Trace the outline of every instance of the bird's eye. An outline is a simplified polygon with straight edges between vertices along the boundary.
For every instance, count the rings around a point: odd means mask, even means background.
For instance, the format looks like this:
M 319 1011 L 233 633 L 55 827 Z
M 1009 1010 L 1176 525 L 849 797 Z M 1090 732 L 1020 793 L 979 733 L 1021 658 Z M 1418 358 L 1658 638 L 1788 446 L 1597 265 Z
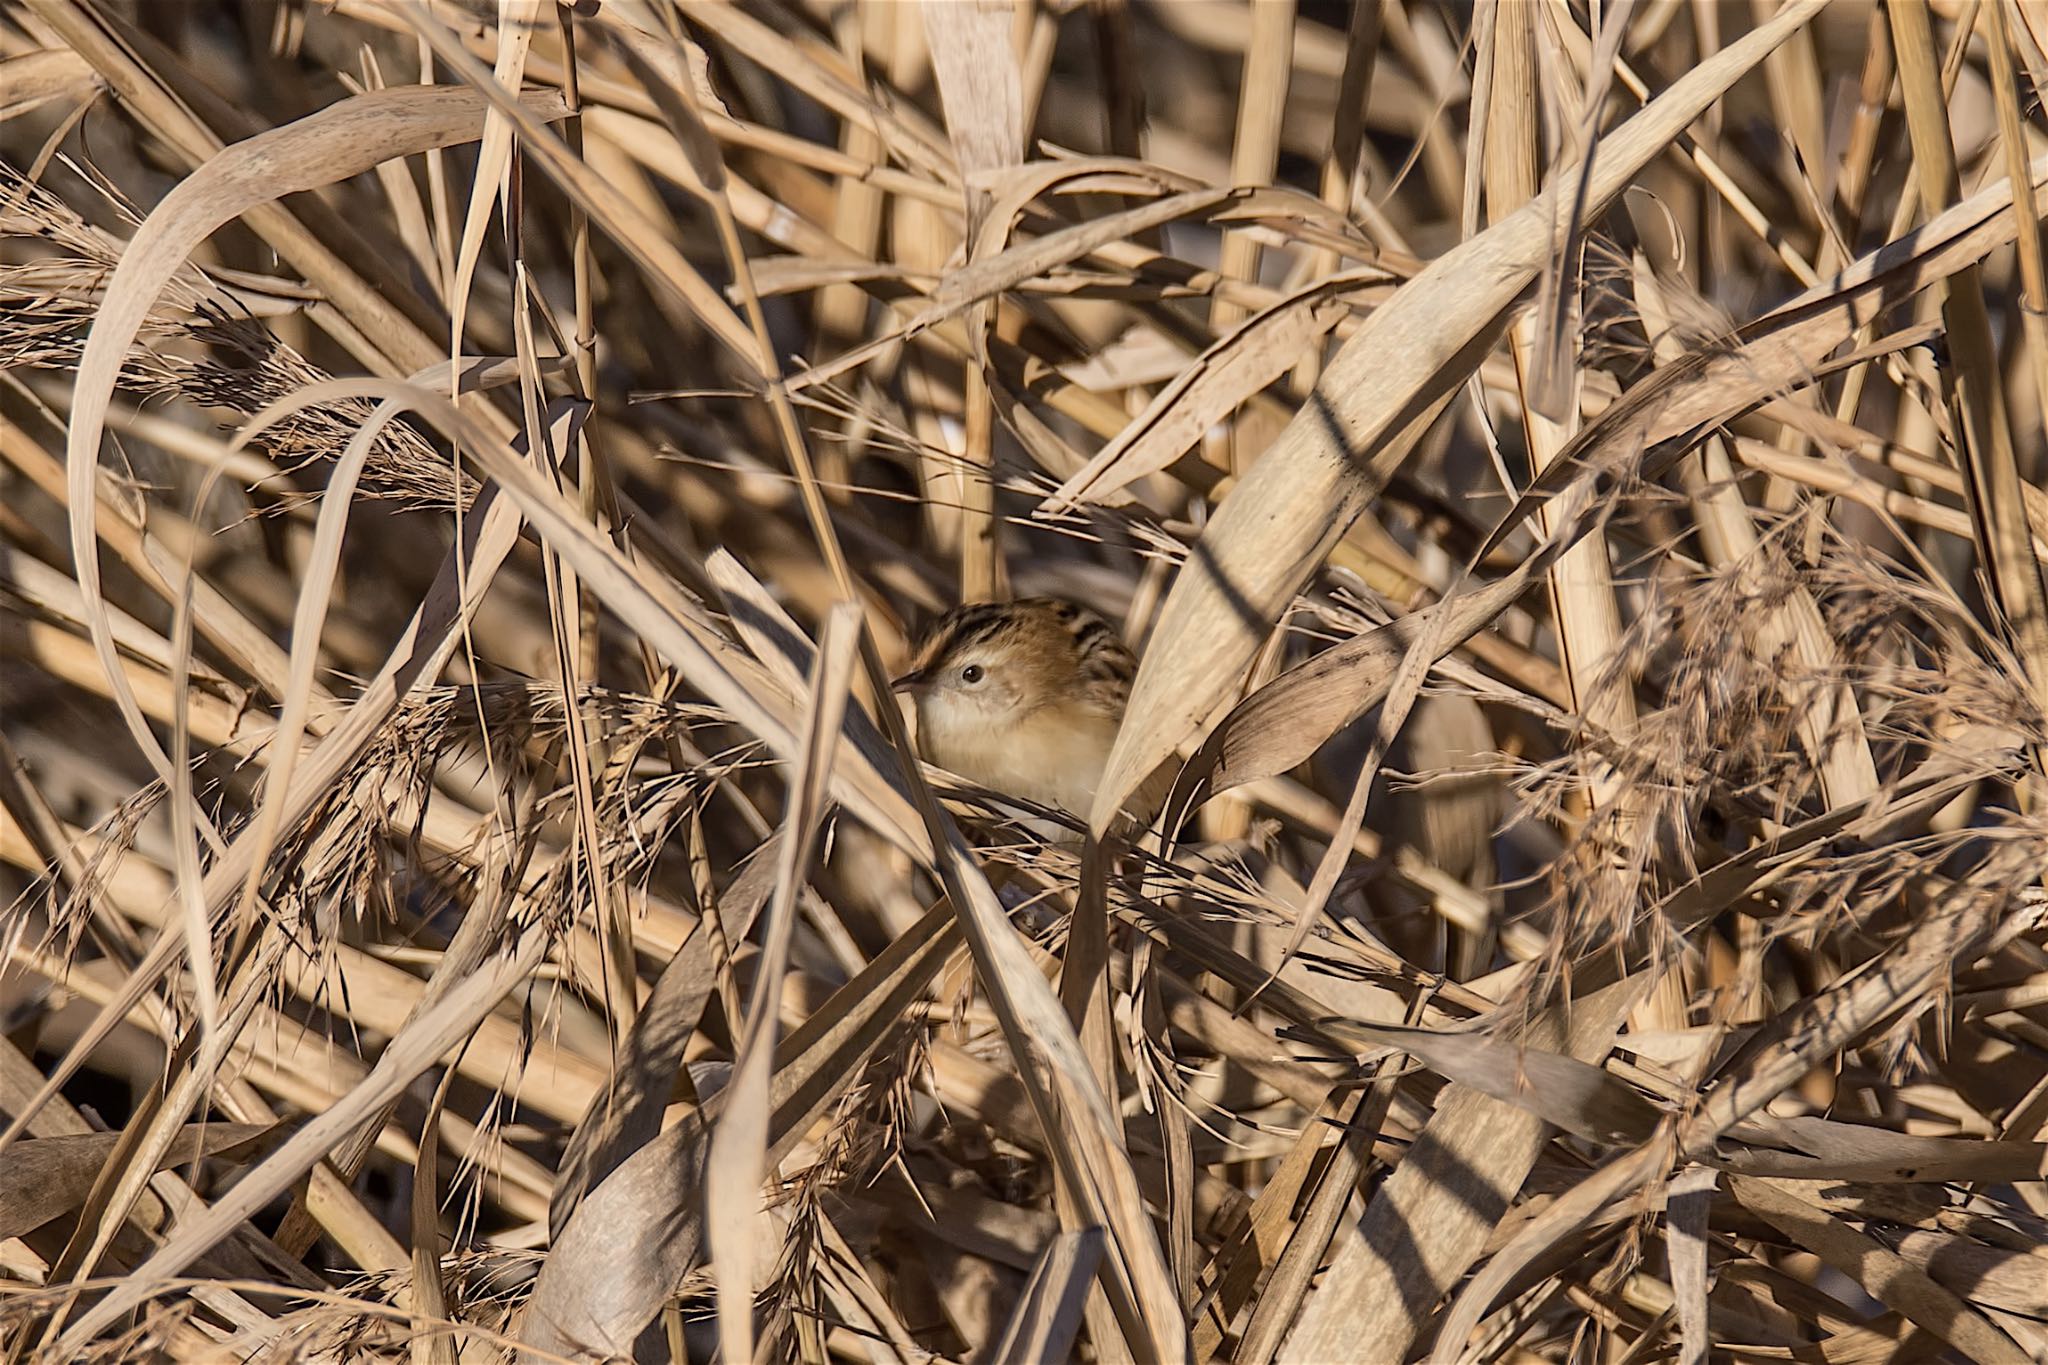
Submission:
M 963 684 L 971 686 L 979 683 L 985 676 L 984 667 L 978 664 L 969 664 L 961 670 L 960 677 Z

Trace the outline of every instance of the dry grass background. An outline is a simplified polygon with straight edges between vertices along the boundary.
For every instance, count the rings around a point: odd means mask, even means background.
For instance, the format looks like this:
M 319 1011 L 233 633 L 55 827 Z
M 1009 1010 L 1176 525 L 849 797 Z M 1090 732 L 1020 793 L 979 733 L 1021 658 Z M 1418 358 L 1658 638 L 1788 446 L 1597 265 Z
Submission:
M 0 1339 L 9 1360 L 1038 1360 L 1801 1362 L 2048 1360 L 2048 781 L 2042 101 L 2048 14 L 2016 0 L 1337 4 L 1290 0 L 705 0 L 5 0 L 0 5 L 0 1120 Z M 1046 845 L 907 752 L 875 685 L 921 622 L 961 599 L 1051 591 L 1098 605 L 1145 654 L 1097 820 L 1162 761 L 1177 765 L 1178 839 Z

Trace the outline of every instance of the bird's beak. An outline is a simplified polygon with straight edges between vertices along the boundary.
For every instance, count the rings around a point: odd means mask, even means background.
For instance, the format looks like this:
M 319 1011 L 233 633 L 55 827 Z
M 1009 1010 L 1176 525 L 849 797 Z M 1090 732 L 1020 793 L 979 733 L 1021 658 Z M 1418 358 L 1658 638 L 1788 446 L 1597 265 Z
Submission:
M 929 680 L 928 671 L 921 669 L 913 669 L 891 680 L 891 692 L 912 692 L 925 685 Z

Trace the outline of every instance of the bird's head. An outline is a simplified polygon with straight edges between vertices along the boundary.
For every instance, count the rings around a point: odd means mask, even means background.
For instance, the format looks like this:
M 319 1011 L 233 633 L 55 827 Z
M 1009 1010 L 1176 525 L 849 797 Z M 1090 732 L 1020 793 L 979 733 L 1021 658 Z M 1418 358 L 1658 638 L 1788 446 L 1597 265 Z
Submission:
M 1120 719 L 1134 665 L 1129 652 L 1102 618 L 1072 603 L 1052 598 L 1033 598 L 1010 602 L 970 604 L 947 613 L 927 632 L 907 671 L 894 681 L 895 690 L 909 693 L 917 704 L 921 726 L 936 723 L 950 729 L 971 725 L 1000 730 L 1046 711 L 1072 708 L 1077 717 Z

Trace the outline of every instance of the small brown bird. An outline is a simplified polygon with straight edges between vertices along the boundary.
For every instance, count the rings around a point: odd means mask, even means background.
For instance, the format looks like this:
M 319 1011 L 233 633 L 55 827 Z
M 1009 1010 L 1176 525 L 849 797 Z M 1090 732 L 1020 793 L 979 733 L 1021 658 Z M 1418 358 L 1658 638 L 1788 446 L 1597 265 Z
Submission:
M 926 759 L 992 791 L 1057 808 L 1086 820 L 1125 709 L 1137 662 L 1111 626 L 1094 612 L 1068 601 L 1045 597 L 959 607 L 943 616 L 925 636 L 908 671 L 894 681 L 895 690 L 909 692 L 916 706 L 918 747 Z M 1133 797 L 1126 810 L 1138 823 L 1148 822 L 1163 801 L 1171 774 L 1163 772 Z M 1072 839 L 1071 831 L 1056 831 L 1047 837 Z

